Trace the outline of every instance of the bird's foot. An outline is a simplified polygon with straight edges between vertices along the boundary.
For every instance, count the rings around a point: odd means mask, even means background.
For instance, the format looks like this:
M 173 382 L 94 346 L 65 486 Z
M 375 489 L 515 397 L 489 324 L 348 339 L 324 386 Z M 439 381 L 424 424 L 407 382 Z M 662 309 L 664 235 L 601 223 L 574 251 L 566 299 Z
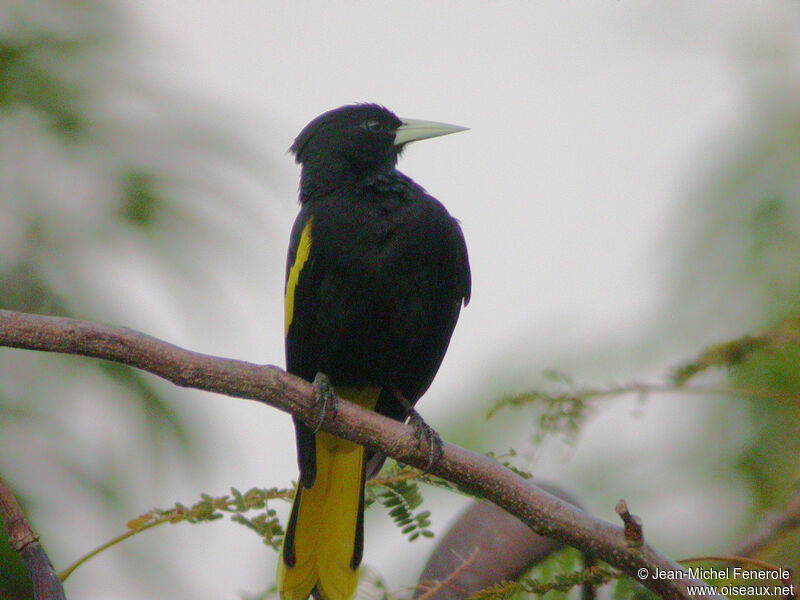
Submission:
M 428 474 L 433 467 L 442 457 L 444 452 L 443 443 L 438 433 L 424 421 L 418 412 L 414 409 L 410 407 L 409 414 L 409 423 L 414 429 L 414 433 L 417 443 L 417 447 L 421 449 L 426 442 L 429 449 L 428 463 L 422 474 Z
M 443 443 L 438 433 L 426 423 L 419 413 L 414 408 L 397 386 L 392 385 L 388 389 L 399 403 L 405 408 L 408 422 L 414 429 L 414 435 L 417 442 L 417 447 L 421 449 L 427 441 L 429 452 L 429 458 L 428 463 L 422 474 L 428 474 L 432 468 L 442 457 L 444 452 Z
M 321 372 L 317 372 L 314 379 L 313 383 L 316 399 L 316 404 L 319 408 L 319 419 L 317 424 L 313 431 L 318 433 L 330 411 L 332 419 L 336 414 L 336 399 L 334 389 L 327 375 Z

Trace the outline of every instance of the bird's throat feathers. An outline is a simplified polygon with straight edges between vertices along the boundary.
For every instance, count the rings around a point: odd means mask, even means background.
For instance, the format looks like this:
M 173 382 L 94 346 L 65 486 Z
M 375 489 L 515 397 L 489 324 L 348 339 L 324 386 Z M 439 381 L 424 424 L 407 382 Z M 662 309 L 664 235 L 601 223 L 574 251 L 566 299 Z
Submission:
M 329 194 L 337 189 L 361 187 L 367 181 L 373 179 L 378 175 L 384 173 L 388 175 L 392 173 L 397 162 L 397 157 L 392 161 L 372 165 L 370 169 L 365 169 L 363 163 L 355 165 L 345 160 L 332 158 L 327 161 L 312 161 L 302 164 L 299 191 L 299 199 L 301 203 Z

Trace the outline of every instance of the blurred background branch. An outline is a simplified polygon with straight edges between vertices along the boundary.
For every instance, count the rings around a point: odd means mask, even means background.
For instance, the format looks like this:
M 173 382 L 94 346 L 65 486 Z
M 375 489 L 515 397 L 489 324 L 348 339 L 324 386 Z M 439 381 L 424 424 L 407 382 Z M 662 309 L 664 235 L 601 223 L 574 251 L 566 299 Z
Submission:
M 63 586 L 37 536 L 33 531 L 16 499 L 4 481 L 0 477 L 0 520 L 3 524 L 12 550 L 18 553 L 25 564 L 29 574 L 35 600 L 65 600 Z

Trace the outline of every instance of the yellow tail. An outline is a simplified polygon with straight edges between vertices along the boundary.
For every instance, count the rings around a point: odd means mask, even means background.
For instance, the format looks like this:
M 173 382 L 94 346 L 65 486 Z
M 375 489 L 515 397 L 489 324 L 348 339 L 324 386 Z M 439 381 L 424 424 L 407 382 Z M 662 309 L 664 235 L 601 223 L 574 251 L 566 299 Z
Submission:
M 362 497 L 364 484 L 364 448 L 351 442 L 343 440 L 321 431 L 316 436 L 316 477 L 312 487 L 306 488 L 299 482 L 285 539 L 293 546 L 290 550 L 294 558 L 292 566 L 286 565 L 284 547 L 278 562 L 278 585 L 282 600 L 306 600 L 312 592 L 324 600 L 349 600 L 355 592 L 363 542 L 363 511 Z M 374 388 L 336 389 L 338 395 L 372 408 L 380 391 Z

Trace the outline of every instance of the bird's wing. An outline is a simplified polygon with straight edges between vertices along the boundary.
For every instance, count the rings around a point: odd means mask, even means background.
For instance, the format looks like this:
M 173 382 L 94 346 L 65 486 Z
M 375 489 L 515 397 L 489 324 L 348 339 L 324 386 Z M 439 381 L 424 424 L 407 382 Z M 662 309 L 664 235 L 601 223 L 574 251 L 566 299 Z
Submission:
M 433 298 L 429 298 L 429 311 L 421 311 L 427 318 L 426 322 L 416 322 L 405 330 L 415 332 L 408 342 L 404 367 L 393 383 L 412 407 L 431 385 L 445 355 L 462 306 L 468 303 L 471 292 L 471 275 L 466 245 L 460 224 L 445 212 L 442 220 L 427 239 L 434 241 L 438 250 L 431 249 L 431 254 L 438 257 L 425 273 L 427 277 L 434 278 L 435 283 L 417 287 L 419 293 L 412 301 L 423 301 L 421 290 L 426 289 L 434 292 Z M 383 389 L 374 410 L 396 420 L 404 421 L 408 415 L 408 409 L 395 397 L 392 389 Z M 367 471 L 369 478 L 379 471 L 386 457 L 369 450 L 367 456 L 368 465 Z
M 313 242 L 313 218 L 305 211 L 300 212 L 292 230 L 287 261 L 285 295 L 285 338 L 287 371 L 311 382 L 316 374 L 317 368 L 308 342 L 311 338 L 317 299 L 314 292 L 317 288 L 320 274 Z M 308 487 L 312 486 L 316 475 L 316 445 L 313 431 L 295 417 L 297 449 L 301 481 Z

